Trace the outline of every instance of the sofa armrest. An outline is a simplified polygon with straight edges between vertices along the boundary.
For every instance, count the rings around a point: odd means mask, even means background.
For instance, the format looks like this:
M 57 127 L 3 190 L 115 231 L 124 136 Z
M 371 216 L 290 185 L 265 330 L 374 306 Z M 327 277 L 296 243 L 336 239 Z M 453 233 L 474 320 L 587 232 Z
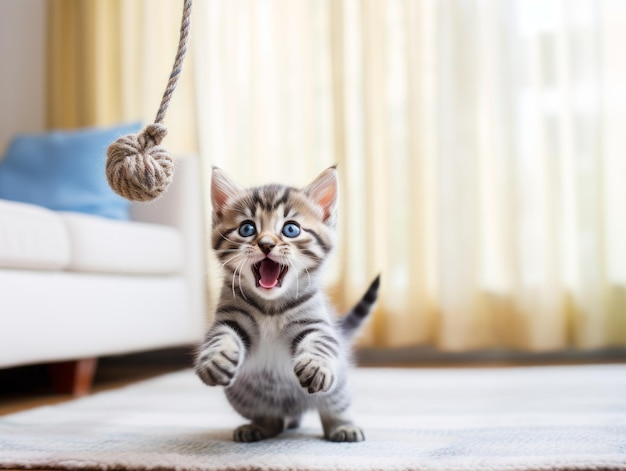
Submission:
M 197 329 L 199 336 L 203 335 L 207 319 L 207 306 L 206 302 L 207 282 L 205 278 L 207 257 L 204 245 L 204 227 L 203 197 L 200 182 L 200 164 L 197 156 L 187 156 L 174 159 L 175 169 L 173 182 L 165 193 L 155 201 L 146 203 L 132 203 L 130 211 L 131 217 L 134 221 L 168 225 L 177 228 L 181 232 L 184 249 L 184 274 L 187 279 L 190 292 L 190 319 L 193 328 Z

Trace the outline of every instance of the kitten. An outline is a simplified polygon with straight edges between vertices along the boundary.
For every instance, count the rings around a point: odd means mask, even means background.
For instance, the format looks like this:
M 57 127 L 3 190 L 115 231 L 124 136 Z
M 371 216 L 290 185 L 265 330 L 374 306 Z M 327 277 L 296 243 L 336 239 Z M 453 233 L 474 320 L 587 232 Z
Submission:
M 214 168 L 212 176 L 213 231 L 212 246 L 226 273 L 213 324 L 197 353 L 195 372 L 209 386 L 222 385 L 229 401 L 236 411 L 252 422 L 235 429 L 234 439 L 239 442 L 252 442 L 278 435 L 286 428 L 298 427 L 303 412 L 310 409 L 319 410 L 325 438 L 332 441 L 356 442 L 364 440 L 364 434 L 348 417 L 350 398 L 347 375 L 350 361 L 350 342 L 362 321 L 369 313 L 377 297 L 379 277 L 375 279 L 359 303 L 342 320 L 337 320 L 331 307 L 320 286 L 319 277 L 334 244 L 337 194 L 337 177 L 335 167 L 330 167 L 303 190 L 274 184 L 245 190 L 229 179 L 221 169 Z

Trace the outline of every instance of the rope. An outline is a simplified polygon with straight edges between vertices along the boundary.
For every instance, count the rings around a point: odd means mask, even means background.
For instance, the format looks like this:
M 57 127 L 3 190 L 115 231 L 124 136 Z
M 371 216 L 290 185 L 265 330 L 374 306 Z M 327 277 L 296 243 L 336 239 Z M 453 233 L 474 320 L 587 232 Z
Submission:
M 157 198 L 169 187 L 173 178 L 174 166 L 172 158 L 169 152 L 165 147 L 160 145 L 167 133 L 167 127 L 162 124 L 182 70 L 183 61 L 186 53 L 191 23 L 191 14 L 192 0 L 184 0 L 178 48 L 173 67 L 154 122 L 138 134 L 125 136 L 112 143 L 107 150 L 106 176 L 110 186 L 119 195 L 132 201 L 148 201 Z
M 180 32 L 179 44 L 172 71 L 169 78 L 167 86 L 162 98 L 161 104 L 154 122 L 157 123 L 162 123 L 166 113 L 172 95 L 176 87 L 182 68 L 184 58 L 187 51 L 191 21 L 191 12 L 192 0 L 184 0 L 183 15 Z

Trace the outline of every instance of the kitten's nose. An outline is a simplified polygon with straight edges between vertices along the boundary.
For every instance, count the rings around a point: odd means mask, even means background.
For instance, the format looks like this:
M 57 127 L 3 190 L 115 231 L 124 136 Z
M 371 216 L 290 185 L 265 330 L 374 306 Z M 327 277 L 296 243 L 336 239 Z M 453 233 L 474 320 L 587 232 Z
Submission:
M 262 241 L 264 242 L 259 242 L 258 245 L 265 255 L 269 254 L 269 253 L 275 246 L 275 244 L 270 242 Z

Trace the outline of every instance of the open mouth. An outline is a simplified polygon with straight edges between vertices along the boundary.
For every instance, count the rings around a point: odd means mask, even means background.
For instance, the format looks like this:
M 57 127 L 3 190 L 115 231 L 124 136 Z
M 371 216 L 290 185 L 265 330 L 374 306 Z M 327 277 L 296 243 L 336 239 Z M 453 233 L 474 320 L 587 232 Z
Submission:
M 268 258 L 265 259 L 253 265 L 252 268 L 256 281 L 256 286 L 266 289 L 271 289 L 278 286 L 278 287 L 282 286 L 283 279 L 288 270 L 288 266 L 279 264 Z

